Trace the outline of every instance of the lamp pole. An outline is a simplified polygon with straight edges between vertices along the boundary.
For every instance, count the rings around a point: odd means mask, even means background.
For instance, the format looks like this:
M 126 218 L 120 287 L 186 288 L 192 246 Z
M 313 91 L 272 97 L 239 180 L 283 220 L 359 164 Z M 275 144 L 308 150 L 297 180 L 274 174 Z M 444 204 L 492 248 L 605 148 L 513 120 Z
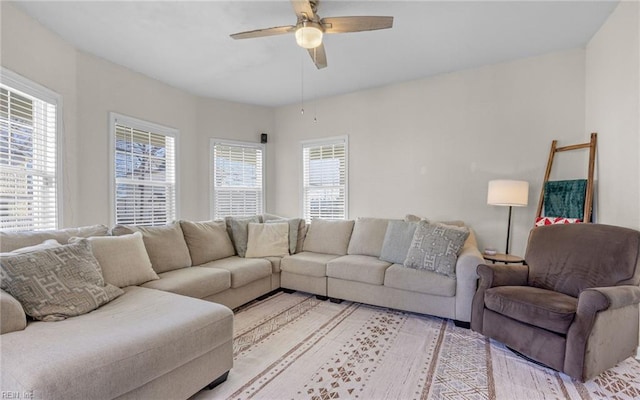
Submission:
M 511 224 L 512 210 L 512 206 L 509 206 L 508 217 L 508 223 L 506 241 L 506 250 L 505 254 L 509 254 L 510 234 Z

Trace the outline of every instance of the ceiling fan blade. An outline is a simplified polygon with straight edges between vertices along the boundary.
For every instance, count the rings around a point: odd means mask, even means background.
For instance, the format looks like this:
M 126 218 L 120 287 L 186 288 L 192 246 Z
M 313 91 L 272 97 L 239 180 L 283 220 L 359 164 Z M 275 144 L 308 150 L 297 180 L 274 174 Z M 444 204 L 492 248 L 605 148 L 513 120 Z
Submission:
M 393 24 L 393 17 L 389 16 L 353 16 L 349 17 L 330 17 L 321 19 L 321 23 L 324 27 L 326 33 L 341 33 L 367 31 L 392 28 Z
M 297 15 L 298 19 L 303 19 L 306 15 L 306 19 L 310 21 L 315 20 L 315 15 L 313 9 L 309 0 L 291 0 L 292 5 L 296 15 Z
M 231 34 L 230 37 L 234 39 L 243 39 L 260 37 L 271 36 L 289 33 L 295 31 L 295 26 L 292 25 L 288 26 L 281 26 L 242 32 Z
M 313 61 L 317 68 L 317 69 L 321 69 L 327 67 L 327 61 L 325 49 L 324 44 L 320 44 L 317 48 L 307 49 Z

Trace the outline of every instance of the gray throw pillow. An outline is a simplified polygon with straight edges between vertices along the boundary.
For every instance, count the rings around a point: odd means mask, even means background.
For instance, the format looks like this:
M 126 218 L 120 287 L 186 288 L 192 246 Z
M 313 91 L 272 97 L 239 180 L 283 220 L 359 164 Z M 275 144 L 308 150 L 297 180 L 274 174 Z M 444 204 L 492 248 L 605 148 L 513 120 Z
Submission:
M 245 257 L 247 248 L 248 234 L 248 227 L 249 223 L 260 223 L 261 221 L 259 216 L 255 216 L 251 217 L 226 217 L 225 219 L 229 233 L 235 249 L 238 256 Z
M 411 222 L 393 220 L 389 222 L 385 235 L 380 256 L 381 260 L 397 264 L 403 264 L 406 258 L 414 236 L 415 231 L 417 227 L 417 222 Z
M 419 222 L 406 258 L 404 264 L 405 267 L 436 272 L 450 277 L 455 279 L 457 257 L 465 242 L 469 235 L 469 230 L 463 227 L 459 227 L 429 223 L 425 221 Z
M 48 321 L 56 321 L 87 313 L 125 293 L 120 288 L 104 282 L 98 262 L 93 255 L 89 242 L 84 239 L 76 243 L 22 254 L 9 255 L 0 257 L 0 287 L 9 293 L 21 303 L 27 315 L 39 320 Z

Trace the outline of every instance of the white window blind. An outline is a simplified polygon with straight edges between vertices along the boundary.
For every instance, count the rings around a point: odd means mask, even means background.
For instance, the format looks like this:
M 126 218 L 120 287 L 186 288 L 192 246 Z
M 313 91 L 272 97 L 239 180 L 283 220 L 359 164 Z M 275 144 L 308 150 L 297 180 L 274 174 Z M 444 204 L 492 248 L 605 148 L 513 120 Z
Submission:
M 59 111 L 60 97 L 44 88 L 17 75 L 3 69 L 0 87 L 0 229 L 9 231 L 54 229 L 58 227 L 59 212 L 58 205 L 57 153 L 58 129 L 57 115 Z
M 315 218 L 326 219 L 347 219 L 347 137 L 317 141 L 302 142 L 303 176 L 303 182 L 302 205 L 304 218 L 309 221 Z
M 264 205 L 264 146 L 260 144 L 211 139 L 212 196 L 212 215 L 213 219 L 231 216 L 250 216 L 263 213 Z
M 177 218 L 176 213 L 176 141 L 177 131 L 129 117 L 112 114 L 112 130 L 114 150 L 114 203 L 116 224 L 145 225 L 163 225 L 171 222 Z

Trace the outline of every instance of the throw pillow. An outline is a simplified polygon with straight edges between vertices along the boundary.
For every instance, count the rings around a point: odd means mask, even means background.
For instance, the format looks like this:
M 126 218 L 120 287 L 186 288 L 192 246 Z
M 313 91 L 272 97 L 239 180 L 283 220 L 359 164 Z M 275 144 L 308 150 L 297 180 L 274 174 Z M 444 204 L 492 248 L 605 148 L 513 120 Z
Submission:
M 87 239 L 91 245 L 92 252 L 100 265 L 105 282 L 121 288 L 128 286 L 139 285 L 149 281 L 160 279 L 153 268 L 145 247 L 141 231 L 129 235 L 117 236 L 91 237 Z M 82 240 L 79 238 L 72 238 L 71 242 Z
M 342 255 L 346 255 L 348 246 L 353 229 L 354 224 L 354 220 L 332 220 L 314 219 L 309 226 L 304 243 L 303 250 L 306 251 L 327 254 Z
M 248 229 L 249 223 L 260 223 L 260 216 L 254 216 L 252 217 L 242 217 L 244 218 L 229 217 L 225 218 L 226 223 L 236 252 L 239 257 L 244 257 L 247 249 Z
M 191 266 L 191 260 L 189 250 L 185 241 L 183 233 L 179 223 L 175 222 L 167 225 L 157 226 L 142 226 L 120 225 L 115 226 L 112 230 L 113 236 L 119 236 L 136 232 L 141 232 L 145 246 L 147 252 L 153 268 L 157 274 Z
M 264 223 L 278 223 L 287 222 L 289 225 L 289 254 L 295 254 L 299 237 L 300 231 L 304 226 L 305 222 L 304 219 L 298 218 L 291 218 L 289 219 L 268 214 L 263 214 L 262 218 L 263 218 Z
M 264 257 L 277 256 L 282 257 L 289 254 L 289 232 L 290 224 L 286 223 L 267 223 L 263 224 L 257 223 L 250 223 L 248 226 L 248 240 L 246 254 L 246 258 L 259 257 Z
M 415 231 L 417 227 L 417 222 L 397 221 L 394 220 L 389 222 L 385 235 L 380 256 L 381 260 L 397 264 L 403 264 L 406 258 L 414 236 Z
M 0 257 L 0 287 L 8 292 L 22 304 L 26 314 L 36 319 L 46 321 L 56 321 L 87 313 L 125 293 L 120 289 L 104 282 L 98 262 L 92 253 L 88 240 L 82 240 L 76 243 L 31 252 Z
M 211 221 L 201 222 L 179 221 L 191 256 L 192 265 L 201 265 L 212 261 L 236 255 L 233 244 L 227 232 L 226 226 L 224 221 Z
M 436 272 L 450 277 L 455 278 L 455 270 L 457 257 L 465 242 L 469 235 L 469 229 L 439 224 L 432 224 L 425 221 L 419 222 L 413 237 L 411 245 L 404 263 L 405 267 Z

